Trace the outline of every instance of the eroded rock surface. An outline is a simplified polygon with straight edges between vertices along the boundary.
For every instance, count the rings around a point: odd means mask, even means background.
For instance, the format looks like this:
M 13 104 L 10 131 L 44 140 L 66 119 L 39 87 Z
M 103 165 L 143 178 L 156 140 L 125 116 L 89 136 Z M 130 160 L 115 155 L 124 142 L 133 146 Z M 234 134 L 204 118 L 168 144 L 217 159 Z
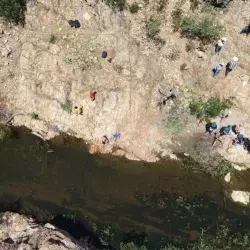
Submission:
M 57 229 L 53 226 L 47 224 L 44 226 L 36 224 L 33 219 L 25 216 L 14 213 L 7 212 L 0 214 L 0 249 L 11 250 L 32 250 L 36 249 L 43 250 L 83 250 L 87 249 L 82 246 L 78 243 L 67 233 L 63 231 Z

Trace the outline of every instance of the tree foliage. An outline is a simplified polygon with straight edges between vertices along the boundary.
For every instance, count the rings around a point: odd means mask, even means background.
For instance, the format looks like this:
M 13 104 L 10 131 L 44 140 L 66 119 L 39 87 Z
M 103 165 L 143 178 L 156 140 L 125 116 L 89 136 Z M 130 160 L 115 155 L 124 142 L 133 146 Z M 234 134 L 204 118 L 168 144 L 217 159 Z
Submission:
M 197 23 L 194 18 L 190 17 L 184 17 L 181 24 L 182 34 L 184 36 L 191 38 L 198 38 L 204 42 L 208 43 L 216 40 L 220 38 L 225 32 L 225 28 L 217 22 L 210 18 L 206 17 L 205 17 L 201 20 L 202 21 Z
M 218 97 L 214 97 L 207 100 L 208 101 L 200 100 L 202 99 L 192 101 L 189 105 L 191 114 L 197 116 L 197 118 L 205 118 L 209 120 L 209 119 L 217 117 L 224 111 L 230 107 L 231 105 L 232 107 L 232 103 L 230 100 L 226 99 L 221 101 Z
M 27 1 L 28 0 L 0 0 L 0 17 L 2 17 L 4 22 L 9 23 L 19 24 L 24 25 L 25 23 L 25 13 L 27 9 L 26 5 Z

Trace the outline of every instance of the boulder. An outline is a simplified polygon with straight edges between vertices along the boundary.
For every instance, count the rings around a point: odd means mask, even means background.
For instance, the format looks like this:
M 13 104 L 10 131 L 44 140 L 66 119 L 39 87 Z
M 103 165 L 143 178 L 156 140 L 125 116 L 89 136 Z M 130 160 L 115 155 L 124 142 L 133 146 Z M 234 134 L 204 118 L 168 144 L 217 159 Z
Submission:
M 246 191 L 234 191 L 234 189 L 231 195 L 231 199 L 232 197 L 233 201 L 241 203 L 245 205 L 247 205 L 249 202 L 250 197 L 250 193 Z

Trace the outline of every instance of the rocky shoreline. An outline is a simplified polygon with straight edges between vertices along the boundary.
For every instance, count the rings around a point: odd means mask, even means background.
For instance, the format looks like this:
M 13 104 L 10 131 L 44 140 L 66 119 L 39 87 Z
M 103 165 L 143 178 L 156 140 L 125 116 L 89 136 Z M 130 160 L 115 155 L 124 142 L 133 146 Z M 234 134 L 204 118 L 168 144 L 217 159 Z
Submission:
M 43 225 L 37 224 L 33 218 L 22 215 L 15 213 L 10 212 L 0 213 L 0 249 L 10 250 L 15 249 L 24 249 L 29 250 L 33 249 L 48 250 L 48 249 L 53 250 L 67 250 L 71 249 L 78 250 L 86 250 L 89 248 L 78 242 L 65 231 L 59 229 L 52 225 L 48 223 Z

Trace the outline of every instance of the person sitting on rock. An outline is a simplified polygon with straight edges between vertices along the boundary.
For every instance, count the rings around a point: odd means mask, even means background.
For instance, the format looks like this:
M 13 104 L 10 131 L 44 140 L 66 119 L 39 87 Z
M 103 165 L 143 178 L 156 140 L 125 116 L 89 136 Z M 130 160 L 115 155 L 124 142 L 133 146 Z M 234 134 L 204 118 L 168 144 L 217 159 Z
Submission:
M 68 22 L 72 29 L 73 27 L 78 28 L 81 26 L 79 21 L 77 20 L 69 20 Z
M 246 34 L 248 36 L 250 33 L 250 22 L 249 25 L 245 27 L 241 30 L 240 34 Z
M 226 78 L 232 70 L 237 66 L 238 58 L 237 57 L 233 57 L 231 61 L 227 64 L 226 69 Z
M 217 130 L 217 126 L 216 122 L 210 122 L 206 124 L 205 127 L 206 130 L 205 135 L 207 133 L 211 134 L 216 128 Z
M 224 64 L 223 62 L 221 63 L 219 63 L 213 70 L 213 77 L 217 76 L 218 75 L 219 75 L 223 68 Z
M 217 43 L 215 49 L 215 53 L 218 54 L 219 54 L 224 46 L 224 43 L 228 40 L 224 37 L 220 39 Z
M 231 130 L 231 126 L 229 125 L 226 127 L 222 127 L 220 131 L 220 136 L 227 135 L 229 135 Z
M 79 115 L 81 115 L 83 111 L 82 106 L 79 107 L 77 106 L 74 107 L 74 112 Z

